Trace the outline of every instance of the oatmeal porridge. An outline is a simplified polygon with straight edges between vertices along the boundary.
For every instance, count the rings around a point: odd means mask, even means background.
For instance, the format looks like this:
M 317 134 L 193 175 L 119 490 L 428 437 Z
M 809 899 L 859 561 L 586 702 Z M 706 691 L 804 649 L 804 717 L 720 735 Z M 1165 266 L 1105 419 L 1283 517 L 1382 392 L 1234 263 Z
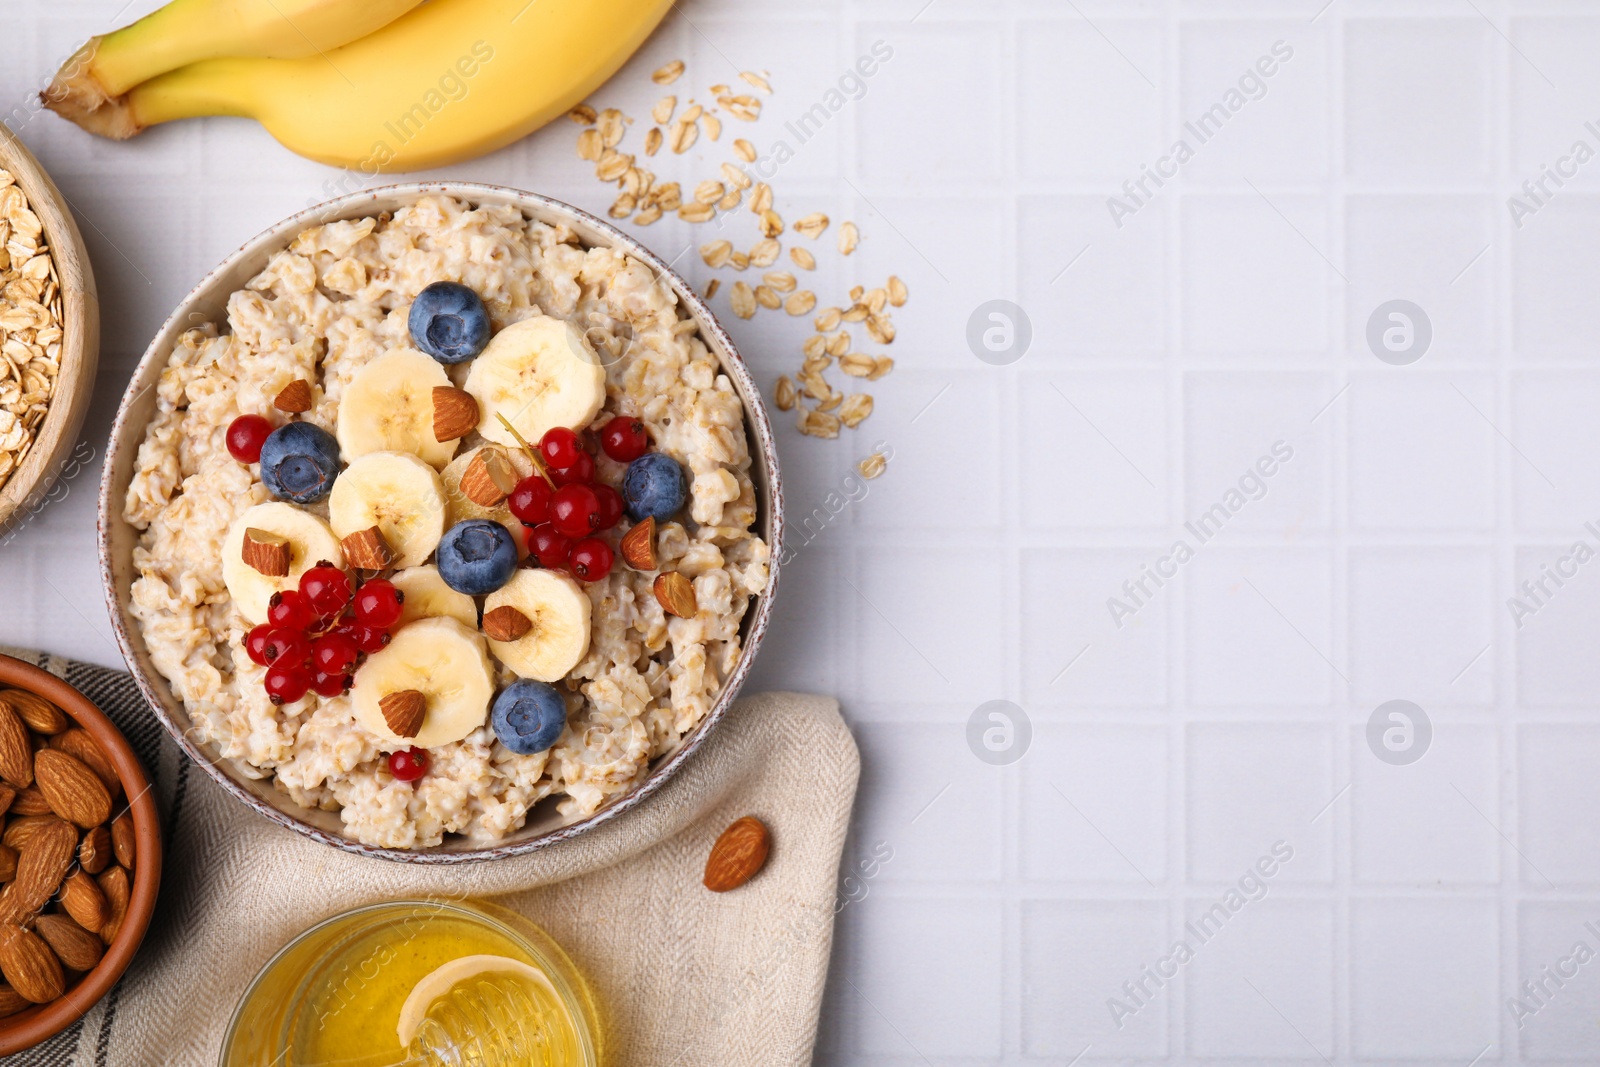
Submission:
M 188 710 L 194 738 L 306 807 L 338 811 L 351 837 L 381 847 L 429 847 L 456 833 L 488 844 L 520 828 L 533 804 L 553 795 L 563 816 L 582 817 L 627 791 L 708 714 L 741 656 L 740 622 L 768 581 L 769 547 L 753 532 L 757 511 L 742 401 L 671 290 L 645 265 L 611 248 L 585 248 L 567 227 L 528 220 L 518 209 L 430 196 L 393 214 L 308 227 L 228 301 L 227 322 L 185 332 L 159 378 L 157 410 L 141 444 L 123 514 L 138 531 L 131 610 L 155 665 Z

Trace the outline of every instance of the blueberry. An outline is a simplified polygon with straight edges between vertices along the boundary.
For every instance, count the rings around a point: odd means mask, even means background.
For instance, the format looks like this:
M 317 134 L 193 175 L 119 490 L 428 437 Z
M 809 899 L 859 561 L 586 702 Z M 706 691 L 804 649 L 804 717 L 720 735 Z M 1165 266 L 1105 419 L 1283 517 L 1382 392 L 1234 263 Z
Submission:
M 467 595 L 483 595 L 497 590 L 509 580 L 517 566 L 518 556 L 512 533 L 501 523 L 489 520 L 475 519 L 458 523 L 445 533 L 437 549 L 437 565 L 441 577 L 452 589 Z
M 650 452 L 629 463 L 623 481 L 623 493 L 630 516 L 637 521 L 651 516 L 662 522 L 671 518 L 684 504 L 687 494 L 687 481 L 681 465 L 671 457 L 661 452 Z
M 306 422 L 291 422 L 272 432 L 264 441 L 260 455 L 261 478 L 268 490 L 278 498 L 300 504 L 314 503 L 327 496 L 339 471 L 339 445 L 333 436 L 316 425 Z
M 529 755 L 547 750 L 559 739 L 566 725 L 566 703 L 561 693 L 548 683 L 520 678 L 500 693 L 493 704 L 491 720 L 496 737 L 511 751 L 520 755 Z
M 471 289 L 455 282 L 435 282 L 424 288 L 417 296 L 410 311 L 408 323 L 411 337 L 418 348 L 442 364 L 457 364 L 476 357 L 489 342 L 491 329 L 489 316 L 480 297 Z

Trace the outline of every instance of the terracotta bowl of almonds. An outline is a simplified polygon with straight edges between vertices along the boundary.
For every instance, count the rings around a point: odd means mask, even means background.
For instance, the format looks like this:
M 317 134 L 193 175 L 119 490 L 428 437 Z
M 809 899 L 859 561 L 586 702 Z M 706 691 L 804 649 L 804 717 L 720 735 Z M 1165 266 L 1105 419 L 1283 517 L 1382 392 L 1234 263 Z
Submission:
M 143 938 L 152 913 L 160 879 L 161 849 L 157 805 L 137 756 L 117 728 L 89 699 L 55 675 L 10 657 L 0 655 L 0 879 L 0 1055 L 16 1054 L 62 1031 L 86 1013 L 122 976 Z
M 20 524 L 46 503 L 51 488 L 61 476 L 71 477 L 93 454 L 79 452 L 78 436 L 91 398 L 98 357 L 99 315 L 95 282 L 83 242 L 67 202 L 35 158 L 5 126 L 0 123 L 0 535 Z

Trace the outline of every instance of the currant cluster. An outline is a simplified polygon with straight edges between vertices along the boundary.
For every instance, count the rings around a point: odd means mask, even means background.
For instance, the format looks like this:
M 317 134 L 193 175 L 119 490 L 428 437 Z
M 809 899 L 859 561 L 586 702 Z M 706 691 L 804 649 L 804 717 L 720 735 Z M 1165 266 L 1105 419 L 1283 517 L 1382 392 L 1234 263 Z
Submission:
M 596 480 L 594 457 L 584 449 L 577 433 L 562 426 L 548 430 L 536 446 L 549 469 L 554 488 L 538 472 L 519 482 L 507 500 L 511 512 L 525 525 L 529 550 L 543 568 L 567 570 L 583 582 L 603 580 L 613 567 L 613 549 L 596 534 L 615 526 L 623 519 L 624 503 L 620 491 Z M 641 420 L 617 415 L 600 432 L 601 447 L 612 460 L 629 463 L 649 448 L 649 436 Z
M 309 691 L 327 698 L 348 692 L 362 655 L 377 652 L 390 642 L 390 632 L 401 619 L 403 595 L 388 580 L 370 580 L 357 587 L 348 574 L 325 560 L 302 573 L 297 590 L 277 592 L 270 600 L 267 621 L 253 628 L 245 638 L 245 650 L 253 662 L 267 667 L 264 686 L 273 705 L 297 702 Z

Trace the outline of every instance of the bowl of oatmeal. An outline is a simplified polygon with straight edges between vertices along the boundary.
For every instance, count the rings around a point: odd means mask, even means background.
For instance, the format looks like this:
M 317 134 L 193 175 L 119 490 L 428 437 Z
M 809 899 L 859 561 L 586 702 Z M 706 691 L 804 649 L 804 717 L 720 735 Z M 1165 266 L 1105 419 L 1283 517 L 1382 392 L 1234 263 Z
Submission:
M 188 754 L 224 787 L 271 820 L 341 849 L 407 862 L 459 862 L 524 853 L 576 835 L 644 800 L 682 764 L 731 706 L 770 620 L 782 536 L 781 491 L 771 429 L 758 389 L 728 336 L 699 297 L 660 259 L 620 231 L 557 200 L 485 184 L 421 183 L 351 194 L 290 218 L 245 245 L 209 275 L 172 314 L 141 360 L 117 413 L 101 488 L 101 558 L 108 603 L 126 661 L 158 716 Z

